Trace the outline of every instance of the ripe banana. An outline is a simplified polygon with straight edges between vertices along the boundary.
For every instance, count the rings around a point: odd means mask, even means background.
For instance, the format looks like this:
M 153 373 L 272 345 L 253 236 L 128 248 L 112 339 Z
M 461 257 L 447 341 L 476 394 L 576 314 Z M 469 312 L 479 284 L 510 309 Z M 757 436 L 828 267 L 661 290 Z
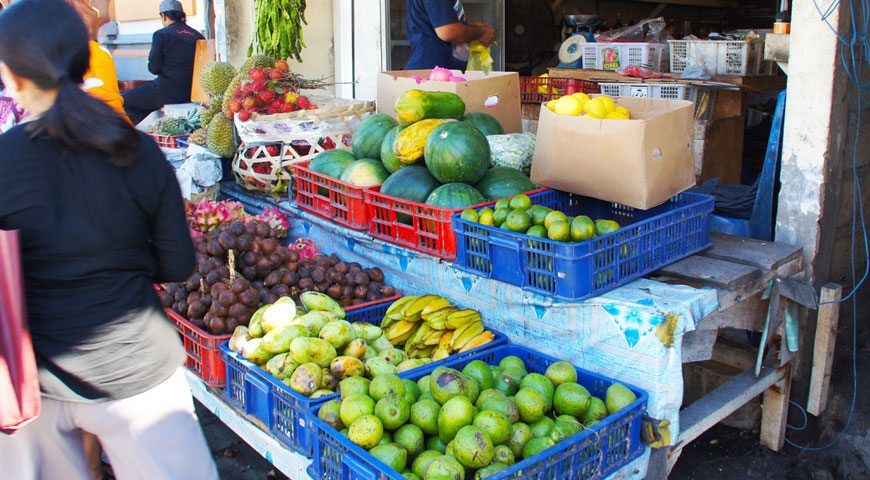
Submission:
M 384 332 L 391 344 L 396 345 L 400 344 L 409 338 L 416 330 L 417 324 L 414 322 L 410 322 L 403 320 L 392 325 L 389 329 Z
M 447 328 L 446 326 L 446 322 L 448 315 L 455 311 L 455 307 L 449 307 L 433 313 L 426 320 L 429 325 L 434 329 L 442 330 Z
M 469 309 L 454 311 L 447 317 L 446 328 L 451 329 L 457 329 L 466 324 L 480 319 L 481 317 L 479 312 Z
M 401 320 L 403 318 L 402 313 L 403 309 L 410 303 L 414 301 L 420 297 L 418 296 L 405 296 L 394 302 L 387 310 L 384 318 L 393 321 Z
M 460 329 L 456 330 L 451 341 L 451 346 L 454 351 L 459 350 L 472 339 L 482 333 L 485 328 L 480 320 L 463 325 Z
M 449 352 L 445 350 L 440 348 L 435 348 L 432 354 L 432 360 L 435 361 L 441 360 L 448 357 L 450 354 Z
M 445 331 L 443 330 L 433 330 L 424 337 L 422 341 L 423 345 L 428 346 L 439 345 L 441 338 Z
M 494 340 L 494 334 L 490 331 L 485 331 L 472 339 L 461 348 L 460 352 L 464 352 L 472 349 L 486 344 Z
M 450 302 L 446 298 L 438 297 L 430 302 L 421 312 L 421 317 L 425 320 L 432 314 L 435 312 L 450 306 Z
M 450 342 L 455 332 L 455 331 L 451 330 L 447 330 L 441 337 L 438 345 L 440 349 L 450 351 Z

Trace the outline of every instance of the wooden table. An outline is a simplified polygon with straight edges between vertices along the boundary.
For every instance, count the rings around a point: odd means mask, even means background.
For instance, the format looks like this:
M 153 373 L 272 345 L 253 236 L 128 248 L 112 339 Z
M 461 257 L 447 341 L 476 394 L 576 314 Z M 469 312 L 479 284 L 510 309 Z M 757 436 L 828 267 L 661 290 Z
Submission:
M 764 395 L 760 436 L 760 443 L 778 452 L 784 444 L 790 387 L 790 353 L 777 340 L 772 343 L 773 354 L 756 377 L 752 348 L 735 353 L 734 348 L 716 348 L 722 330 L 727 328 L 759 332 L 763 330 L 769 301 L 761 300 L 762 293 L 773 279 L 802 276 L 802 258 L 799 247 L 715 233 L 711 233 L 713 247 L 655 272 L 653 277 L 658 281 L 710 287 L 718 290 L 719 312 L 699 320 L 695 330 L 684 335 L 682 342 L 682 362 L 711 362 L 730 366 L 743 372 L 680 411 L 680 434 L 671 447 L 654 449 L 651 456 L 647 479 L 665 478 L 687 444 L 759 395 Z

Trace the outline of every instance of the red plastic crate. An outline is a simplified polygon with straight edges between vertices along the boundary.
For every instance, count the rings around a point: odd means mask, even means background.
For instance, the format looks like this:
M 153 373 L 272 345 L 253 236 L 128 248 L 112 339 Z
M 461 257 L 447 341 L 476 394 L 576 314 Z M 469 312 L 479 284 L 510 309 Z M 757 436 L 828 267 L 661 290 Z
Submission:
M 380 186 L 365 188 L 365 202 L 370 220 L 368 233 L 373 237 L 448 260 L 455 260 L 457 253 L 456 235 L 453 231 L 450 218 L 454 214 L 461 212 L 465 208 L 455 209 L 440 208 L 387 195 L 380 193 Z M 409 216 L 411 221 L 407 223 L 399 222 L 398 217 L 403 214 Z M 466 208 L 475 208 L 493 205 L 496 202 L 492 201 Z
M 219 348 L 220 343 L 230 338 L 232 334 L 216 335 L 210 334 L 196 326 L 173 310 L 166 307 L 165 311 L 183 337 L 184 346 L 187 356 L 186 367 L 200 378 L 207 386 L 223 388 L 226 384 L 226 366 Z M 390 304 L 403 296 L 399 291 L 394 296 L 346 308 L 347 317 L 353 317 L 354 312 L 384 303 Z
M 149 131 L 149 135 L 155 140 L 159 147 L 179 149 L 183 147 L 177 143 L 179 139 L 187 140 L 189 137 L 189 135 L 163 135 L 150 132 Z
M 218 335 L 212 335 L 197 327 L 173 310 L 165 308 L 167 315 L 175 322 L 176 328 L 182 335 L 184 346 L 187 355 L 186 368 L 197 375 L 209 387 L 224 387 L 226 383 L 226 368 L 220 353 L 219 346 L 222 341 L 230 338 L 232 334 Z
M 340 225 L 356 230 L 367 230 L 369 223 L 369 217 L 364 201 L 364 187 L 359 187 L 319 173 L 307 168 L 311 162 L 301 162 L 296 164 L 294 174 L 297 189 L 296 202 L 298 207 L 302 210 L 332 221 Z
M 558 98 L 563 95 L 567 95 L 579 92 L 590 94 L 596 94 L 600 93 L 600 89 L 597 83 L 578 79 L 542 77 L 526 77 L 520 76 L 520 94 L 522 103 L 543 103 Z

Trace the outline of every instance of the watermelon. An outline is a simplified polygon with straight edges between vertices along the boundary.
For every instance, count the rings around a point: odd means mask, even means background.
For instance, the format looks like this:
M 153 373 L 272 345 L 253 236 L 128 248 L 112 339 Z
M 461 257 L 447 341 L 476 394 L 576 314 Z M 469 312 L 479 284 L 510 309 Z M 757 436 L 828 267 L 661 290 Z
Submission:
M 362 120 L 355 130 L 352 139 L 352 148 L 353 154 L 356 159 L 370 158 L 380 160 L 381 146 L 384 138 L 390 130 L 399 125 L 393 118 L 385 114 L 375 114 L 369 116 Z
M 470 112 L 464 116 L 461 120 L 474 126 L 480 130 L 485 136 L 492 135 L 499 135 L 504 134 L 504 129 L 497 119 L 487 113 L 481 112 Z
M 483 203 L 487 201 L 482 194 L 473 187 L 463 183 L 456 182 L 446 184 L 439 187 L 432 191 L 426 200 L 426 204 L 438 207 L 452 209 L 460 209 Z
M 319 153 L 309 164 L 308 168 L 314 171 L 333 178 L 339 178 L 346 167 L 355 161 L 354 155 L 347 151 L 339 149 L 332 149 Z
M 409 166 L 392 174 L 383 184 L 380 190 L 381 193 L 406 200 L 418 203 L 424 203 L 432 191 L 441 185 L 429 172 L 424 166 Z M 403 223 L 411 224 L 411 217 L 406 214 L 397 214 L 397 220 Z
M 435 128 L 430 134 L 427 139 L 424 152 L 426 166 L 438 181 L 445 184 L 458 182 L 472 185 L 478 182 L 483 178 L 490 166 L 490 148 L 486 137 L 475 127 L 468 123 L 462 122 L 447 122 Z
M 536 189 L 535 184 L 530 180 L 528 176 L 518 169 L 507 167 L 494 167 L 489 170 L 481 181 L 474 186 L 488 200 L 496 200 L 527 192 Z
M 371 159 L 360 159 L 353 162 L 345 168 L 341 175 L 340 180 L 360 187 L 368 187 L 382 184 L 390 175 L 379 160 Z
M 381 147 L 380 158 L 385 167 L 390 173 L 394 173 L 404 167 L 422 163 L 422 159 L 412 163 L 405 163 L 400 161 L 396 156 L 394 152 L 394 147 L 397 135 L 405 127 L 397 126 L 390 130 L 384 138 Z

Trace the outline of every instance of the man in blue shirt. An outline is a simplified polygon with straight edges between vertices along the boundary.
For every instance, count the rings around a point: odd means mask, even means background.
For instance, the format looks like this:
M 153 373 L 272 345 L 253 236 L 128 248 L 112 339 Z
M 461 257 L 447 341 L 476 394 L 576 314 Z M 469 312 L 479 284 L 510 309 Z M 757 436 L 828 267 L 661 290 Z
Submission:
M 487 47 L 496 39 L 494 29 L 479 22 L 468 22 L 461 0 L 407 0 L 407 35 L 412 48 L 411 55 L 406 68 L 410 70 L 415 69 L 430 69 L 436 66 L 452 69 L 465 70 L 469 56 L 469 42 L 477 40 Z

